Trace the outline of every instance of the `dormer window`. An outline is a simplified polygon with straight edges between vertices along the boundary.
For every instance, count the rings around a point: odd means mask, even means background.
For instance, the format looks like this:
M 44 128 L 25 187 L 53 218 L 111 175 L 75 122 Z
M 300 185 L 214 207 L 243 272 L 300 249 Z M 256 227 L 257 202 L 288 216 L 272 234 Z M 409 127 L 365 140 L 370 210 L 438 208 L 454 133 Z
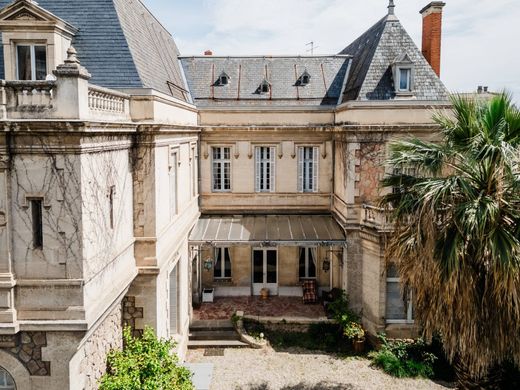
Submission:
M 414 64 L 408 55 L 409 54 L 404 53 L 395 60 L 392 65 L 393 76 L 395 91 L 396 99 L 403 98 L 405 99 L 414 97 Z
M 308 73 L 306 69 L 302 75 L 301 75 L 297 81 L 297 86 L 305 86 L 309 84 L 310 82 L 311 77 L 309 73 Z
M 271 88 L 271 85 L 265 78 L 260 85 L 259 88 L 259 92 L 263 94 L 265 93 L 269 93 Z
M 399 92 L 410 92 L 411 90 L 411 69 L 409 68 L 399 68 L 399 78 L 398 82 L 399 88 Z
M 215 85 L 220 86 L 224 86 L 229 84 L 230 79 L 228 75 L 224 72 L 222 72 L 218 78 L 215 84 Z
M 16 64 L 17 80 L 45 80 L 47 73 L 47 59 L 46 46 L 42 45 L 24 44 L 20 44 L 16 46 Z

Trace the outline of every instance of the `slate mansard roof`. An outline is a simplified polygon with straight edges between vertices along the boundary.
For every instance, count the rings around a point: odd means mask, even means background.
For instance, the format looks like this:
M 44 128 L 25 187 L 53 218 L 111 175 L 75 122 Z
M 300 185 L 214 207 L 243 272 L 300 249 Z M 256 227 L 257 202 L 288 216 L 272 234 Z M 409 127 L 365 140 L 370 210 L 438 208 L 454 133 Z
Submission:
M 395 96 L 391 65 L 400 57 L 407 54 L 413 64 L 413 92 L 417 100 L 435 101 L 439 100 L 443 101 L 448 100 L 449 93 L 397 18 L 393 15 L 387 15 L 342 51 L 341 54 L 352 55 L 353 63 L 343 95 L 343 102 L 351 100 L 389 100 Z
M 189 88 L 196 105 L 201 106 L 278 106 L 289 105 L 306 106 L 310 105 L 319 106 L 336 105 L 340 100 L 351 57 L 342 55 L 305 57 L 299 56 L 277 56 L 223 57 L 211 56 L 181 57 L 181 62 L 185 72 Z M 224 73 L 229 77 L 228 83 L 224 85 L 218 84 L 218 77 Z M 261 92 L 260 87 L 263 82 L 269 83 L 269 91 Z M 302 83 L 302 76 L 306 72 L 310 77 L 309 84 Z
M 404 57 L 411 60 L 413 67 L 413 99 L 421 101 L 447 101 L 449 93 L 395 15 L 389 14 L 380 20 L 339 54 L 332 56 L 300 57 L 217 57 L 213 56 L 193 57 L 181 57 L 181 61 L 195 105 L 207 107 L 234 106 L 275 106 L 335 105 L 350 101 L 382 101 L 394 99 L 395 93 L 392 66 L 397 60 Z M 296 82 L 306 68 L 311 76 L 311 83 L 306 86 L 297 87 Z M 271 85 L 272 93 L 261 94 L 256 90 L 265 78 Z M 231 82 L 227 85 L 218 85 L 217 80 L 222 71 L 229 76 Z
M 82 63 L 92 75 L 91 83 L 109 88 L 151 88 L 178 98 L 185 100 L 182 90 L 186 88 L 178 60 L 178 49 L 171 35 L 157 20 L 139 0 L 38 0 L 38 5 L 79 29 L 72 42 Z M 0 46 L 0 79 L 4 79 L 3 50 Z M 9 0 L 0 0 L 0 9 L 13 2 Z

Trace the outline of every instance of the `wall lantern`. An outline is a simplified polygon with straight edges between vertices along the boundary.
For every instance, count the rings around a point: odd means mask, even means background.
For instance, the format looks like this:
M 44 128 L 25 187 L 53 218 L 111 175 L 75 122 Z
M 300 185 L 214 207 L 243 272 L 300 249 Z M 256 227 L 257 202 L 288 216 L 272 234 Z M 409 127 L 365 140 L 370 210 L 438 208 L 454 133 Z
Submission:
M 330 260 L 328 259 L 324 259 L 322 263 L 322 270 L 326 272 L 328 272 L 330 269 Z
M 207 258 L 204 262 L 204 268 L 208 271 L 210 271 L 212 269 L 213 265 L 213 260 L 211 258 Z

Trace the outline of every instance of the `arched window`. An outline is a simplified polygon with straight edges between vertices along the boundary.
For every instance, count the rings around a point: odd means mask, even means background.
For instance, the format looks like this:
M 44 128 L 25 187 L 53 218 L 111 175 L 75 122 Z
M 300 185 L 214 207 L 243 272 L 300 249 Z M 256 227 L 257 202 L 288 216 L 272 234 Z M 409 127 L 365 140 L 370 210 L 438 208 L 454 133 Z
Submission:
M 16 390 L 16 386 L 14 380 L 10 374 L 2 367 L 0 367 L 0 390 Z

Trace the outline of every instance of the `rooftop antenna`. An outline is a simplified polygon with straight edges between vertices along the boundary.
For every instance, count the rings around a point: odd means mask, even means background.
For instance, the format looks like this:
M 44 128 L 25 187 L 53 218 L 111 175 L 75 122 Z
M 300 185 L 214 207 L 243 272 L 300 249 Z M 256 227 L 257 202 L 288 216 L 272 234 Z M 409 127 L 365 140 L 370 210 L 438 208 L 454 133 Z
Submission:
M 395 15 L 395 7 L 394 0 L 389 0 L 388 11 L 388 15 Z
M 308 43 L 307 42 L 306 46 L 310 46 L 310 49 L 305 50 L 308 52 L 310 52 L 311 56 L 315 55 L 314 54 L 314 50 L 318 48 L 319 48 L 319 46 L 315 46 L 315 45 L 314 41 L 312 41 Z

